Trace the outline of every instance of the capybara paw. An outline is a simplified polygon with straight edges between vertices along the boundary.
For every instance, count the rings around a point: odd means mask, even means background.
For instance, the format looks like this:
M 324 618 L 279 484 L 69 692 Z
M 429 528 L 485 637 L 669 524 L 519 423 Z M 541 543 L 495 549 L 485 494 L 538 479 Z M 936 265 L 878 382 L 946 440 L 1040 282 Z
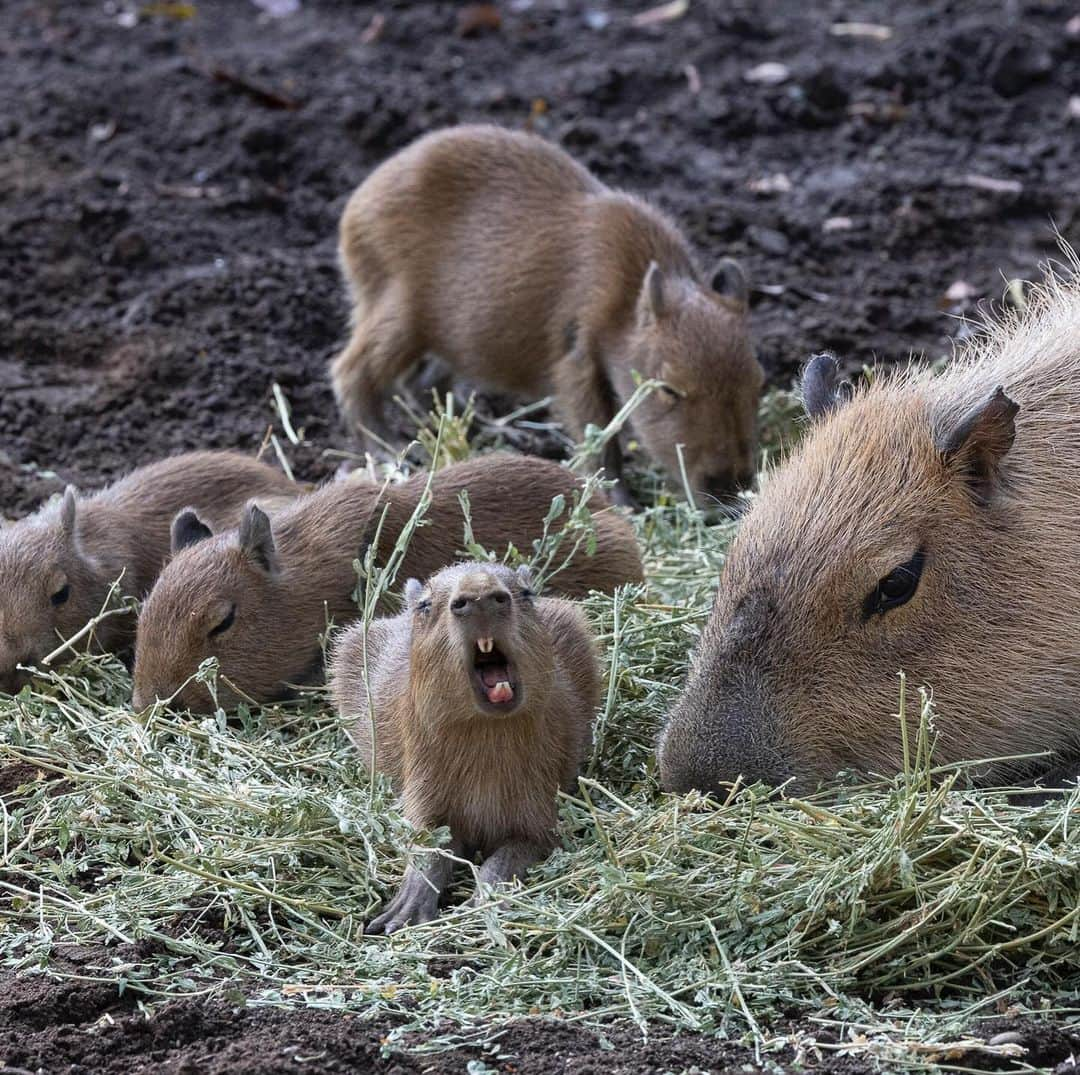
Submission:
M 429 890 L 425 892 L 412 892 L 405 894 L 399 892 L 384 911 L 370 922 L 365 929 L 365 935 L 390 935 L 407 926 L 418 925 L 432 921 L 438 913 L 438 895 Z

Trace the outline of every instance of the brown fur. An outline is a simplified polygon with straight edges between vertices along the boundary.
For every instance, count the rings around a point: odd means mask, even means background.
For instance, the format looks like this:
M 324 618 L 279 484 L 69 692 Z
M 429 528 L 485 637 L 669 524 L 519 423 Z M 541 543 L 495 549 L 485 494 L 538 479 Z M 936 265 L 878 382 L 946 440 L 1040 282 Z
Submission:
M 831 395 L 817 359 L 808 371 L 807 405 L 820 414 L 802 447 L 768 479 L 729 553 L 713 613 L 698 650 L 689 682 L 659 745 L 662 778 L 667 787 L 712 789 L 739 776 L 808 787 L 846 767 L 892 774 L 901 766 L 898 672 L 907 673 L 907 713 L 913 737 L 919 720 L 919 686 L 931 687 L 936 707 L 937 763 L 1049 751 L 1075 759 L 1080 745 L 1080 581 L 1076 570 L 1080 549 L 1080 288 L 1053 284 L 1034 296 L 1027 316 L 1002 324 L 940 377 L 916 370 L 881 378 L 849 399 Z M 878 586 L 922 550 L 922 578 L 908 600 L 894 607 L 881 607 Z M 985 766 L 981 779 L 1020 778 L 1038 767 L 1021 763 Z
M 274 515 L 269 554 L 258 535 L 246 545 L 237 532 L 223 534 L 178 552 L 145 603 L 140 618 L 136 650 L 135 701 L 138 707 L 180 691 L 177 701 L 196 710 L 211 703 L 206 687 L 188 680 L 206 657 L 217 656 L 224 677 L 250 698 L 264 702 L 285 696 L 289 685 L 317 680 L 323 672 L 320 639 L 330 621 L 342 625 L 357 617 L 355 561 L 371 538 L 385 507 L 387 512 L 378 543 L 380 559 L 390 551 L 417 506 L 428 476 L 419 473 L 401 485 L 382 486 L 358 475 L 313 493 Z M 541 534 L 543 520 L 555 495 L 571 496 L 582 484 L 565 468 L 541 459 L 496 453 L 453 465 L 435 475 L 427 521 L 414 535 L 399 572 L 424 578 L 453 561 L 464 544 L 459 492 L 468 490 L 474 536 L 482 545 L 501 554 L 511 542 L 524 553 Z M 596 553 L 589 558 L 583 550 L 551 582 L 563 594 L 583 595 L 592 589 L 607 591 L 642 578 L 642 563 L 631 526 L 597 497 L 591 505 L 597 534 Z M 242 695 L 222 682 L 218 699 L 233 705 Z M 233 609 L 236 622 L 213 638 L 208 634 L 226 618 Z
M 753 479 L 756 409 L 764 376 L 750 346 L 745 280 L 732 262 L 712 277 L 725 295 L 707 286 L 684 237 L 671 220 L 638 198 L 606 188 L 559 148 L 538 137 L 487 125 L 450 128 L 422 138 L 383 164 L 353 193 L 342 216 L 339 254 L 354 302 L 352 339 L 332 365 L 336 396 L 349 424 L 388 439 L 382 415 L 384 389 L 430 350 L 467 379 L 533 397 L 554 394 L 571 433 L 579 439 L 588 423 L 604 427 L 634 390 L 633 373 L 664 379 L 675 392 L 654 392 L 637 410 L 632 421 L 647 452 L 679 480 L 676 444 L 682 444 L 691 488 L 721 496 Z M 606 458 L 612 477 L 619 477 L 617 449 Z M 659 266 L 651 289 L 644 283 L 651 262 Z
M 527 574 L 496 565 L 466 563 L 443 569 L 423 587 L 413 581 L 406 590 L 408 608 L 399 616 L 349 628 L 335 645 L 330 677 L 334 701 L 342 716 L 353 721 L 350 731 L 364 766 L 371 766 L 373 713 L 376 769 L 389 775 L 402 794 L 405 817 L 417 828 L 450 827 L 452 854 L 486 856 L 480 875 L 488 884 L 508 880 L 548 854 L 554 845 L 558 788 L 573 789 L 601 692 L 593 640 L 583 614 L 569 601 L 532 597 Z M 423 877 L 411 868 L 397 897 L 370 929 L 388 931 L 435 916 L 439 891 L 448 883 L 452 863 L 433 855 Z M 489 637 L 512 663 L 516 694 L 509 711 L 492 712 L 474 688 L 473 667 L 479 638 Z
M 60 501 L 0 531 L 0 688 L 13 692 L 29 677 L 15 665 L 32 665 L 48 655 L 101 611 L 113 582 L 120 578 L 119 595 L 141 597 L 151 588 L 170 552 L 170 523 L 178 510 L 193 504 L 216 526 L 236 525 L 244 502 L 253 495 L 292 496 L 304 490 L 278 471 L 252 458 L 228 452 L 196 452 L 141 467 L 100 493 L 82 499 L 71 486 Z M 131 644 L 135 617 L 119 614 L 102 620 L 94 630 L 93 640 L 101 649 L 118 652 Z

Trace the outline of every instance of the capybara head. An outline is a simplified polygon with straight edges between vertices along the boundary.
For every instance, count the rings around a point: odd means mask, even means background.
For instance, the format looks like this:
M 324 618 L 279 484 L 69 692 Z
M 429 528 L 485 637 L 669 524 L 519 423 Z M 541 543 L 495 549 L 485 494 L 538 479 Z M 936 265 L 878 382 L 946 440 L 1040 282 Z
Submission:
M 682 484 L 677 445 L 681 444 L 688 483 L 694 496 L 724 498 L 753 482 L 755 472 L 756 422 L 764 374 L 751 346 L 746 281 L 737 263 L 726 259 L 713 274 L 711 290 L 652 263 L 645 275 L 637 305 L 636 323 L 629 338 L 619 390 L 625 399 L 633 390 L 630 372 L 664 381 L 664 387 L 649 394 L 630 419 L 647 453 L 665 467 L 673 481 Z
M 288 599 L 282 579 L 270 519 L 255 503 L 247 504 L 238 530 L 214 536 L 191 508 L 178 513 L 172 527 L 173 556 L 143 604 L 137 625 L 133 704 L 139 710 L 159 699 L 173 699 L 178 705 L 202 712 L 211 707 L 210 689 L 193 678 L 201 663 L 212 656 L 218 658 L 220 673 L 217 684 L 218 702 L 227 708 L 244 700 L 245 692 L 263 699 L 284 696 L 285 684 L 308 670 L 296 668 L 297 652 L 304 652 L 288 629 Z M 243 693 L 232 685 L 242 685 Z
M 79 503 L 74 487 L 67 487 L 60 504 L 14 524 L 0 532 L 0 689 L 14 693 L 29 677 L 15 666 L 35 664 L 84 627 L 103 607 L 112 581 L 107 568 L 85 552 L 79 541 Z
M 431 719 L 458 720 L 471 714 L 487 717 L 506 717 L 526 706 L 534 710 L 543 708 L 550 690 L 554 664 L 552 641 L 535 611 L 530 575 L 526 567 L 514 571 L 504 565 L 465 562 L 443 569 L 423 584 L 411 578 L 405 588 L 406 606 L 412 618 L 410 657 L 410 687 L 418 710 Z
M 938 763 L 998 758 L 1062 744 L 1070 733 L 1064 709 L 1076 695 L 1080 676 L 1067 668 L 1078 648 L 1075 640 L 1066 654 L 1052 640 L 1068 633 L 1055 623 L 1053 575 L 1038 529 L 1076 523 L 1034 518 L 1017 491 L 1027 466 L 1014 445 L 1018 407 L 1001 388 L 977 380 L 909 373 L 886 378 L 852 396 L 837 390 L 835 360 L 819 356 L 806 370 L 803 398 L 815 423 L 801 447 L 766 482 L 729 552 L 713 609 L 685 689 L 658 744 L 662 784 L 670 790 L 715 790 L 739 778 L 806 789 L 846 768 L 892 775 L 902 764 L 899 710 L 901 670 L 908 680 L 906 715 L 913 743 L 920 712 L 919 687 L 934 692 Z M 1012 772 L 999 766 L 983 770 L 985 780 Z

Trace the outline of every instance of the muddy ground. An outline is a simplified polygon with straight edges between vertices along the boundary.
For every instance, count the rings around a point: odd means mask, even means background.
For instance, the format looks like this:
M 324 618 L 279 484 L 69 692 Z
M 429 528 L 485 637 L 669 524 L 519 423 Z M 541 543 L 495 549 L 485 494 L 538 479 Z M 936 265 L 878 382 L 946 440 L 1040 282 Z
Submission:
M 290 452 L 301 476 L 323 477 L 338 461 L 322 453 L 343 444 L 324 371 L 343 335 L 346 312 L 335 264 L 335 225 L 346 195 L 374 164 L 421 133 L 456 121 L 484 119 L 533 128 L 557 139 L 607 181 L 649 195 L 681 220 L 706 260 L 734 254 L 750 269 L 759 352 L 775 383 L 785 383 L 809 352 L 829 346 L 852 363 L 945 354 L 981 301 L 999 298 L 1009 277 L 1033 278 L 1055 248 L 1054 227 L 1075 243 L 1080 237 L 1080 30 L 1074 5 L 1052 2 L 692 3 L 683 17 L 634 25 L 643 4 L 514 0 L 463 15 L 457 4 L 300 0 L 296 13 L 273 19 L 250 0 L 160 3 L 5 0 L 0 10 L 0 514 L 17 517 L 69 479 L 91 488 L 135 464 L 193 446 L 254 448 L 275 420 L 270 385 L 281 384 L 306 442 Z M 379 1061 L 378 1030 L 321 1013 L 289 1015 L 184 1001 L 149 1023 L 106 986 L 71 1005 L 71 989 L 28 978 L 6 983 L 0 1057 L 7 1070 L 102 1071 L 424 1070 L 427 1061 Z M 634 1030 L 612 1032 L 618 1051 L 601 1050 L 586 1031 L 511 1030 L 521 1072 L 722 1069 L 747 1057 L 713 1042 L 660 1037 L 642 1047 Z

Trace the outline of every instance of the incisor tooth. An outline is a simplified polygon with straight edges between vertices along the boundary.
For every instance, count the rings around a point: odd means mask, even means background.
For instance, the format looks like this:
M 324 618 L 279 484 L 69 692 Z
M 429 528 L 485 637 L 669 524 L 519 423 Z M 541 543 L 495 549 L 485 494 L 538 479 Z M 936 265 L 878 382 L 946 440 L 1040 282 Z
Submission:
M 487 638 L 479 638 L 477 642 L 479 649 L 484 653 L 490 653 L 493 649 L 493 639 L 489 637 Z

